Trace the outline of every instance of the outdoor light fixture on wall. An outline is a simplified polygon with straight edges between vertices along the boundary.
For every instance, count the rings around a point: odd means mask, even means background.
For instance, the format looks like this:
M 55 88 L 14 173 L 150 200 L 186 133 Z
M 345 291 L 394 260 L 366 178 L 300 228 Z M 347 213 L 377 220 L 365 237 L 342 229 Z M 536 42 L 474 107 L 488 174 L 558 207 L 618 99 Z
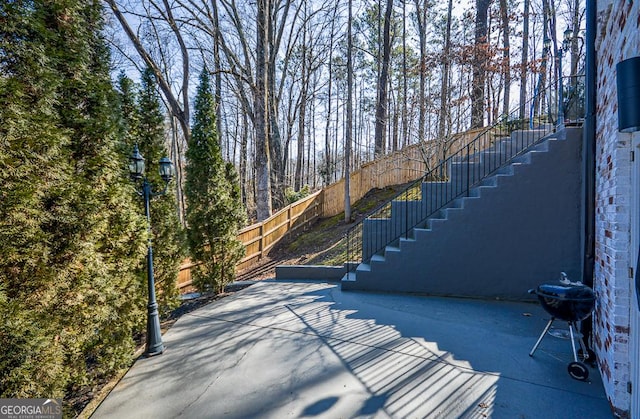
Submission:
M 136 191 L 144 200 L 146 218 L 147 216 L 148 240 L 147 267 L 148 291 L 147 336 L 145 354 L 146 357 L 162 354 L 164 350 L 161 334 L 158 309 L 155 292 L 155 283 L 153 265 L 153 253 L 151 237 L 150 201 L 153 196 L 165 195 L 168 184 L 174 177 L 174 168 L 171 160 L 165 157 L 161 158 L 159 162 L 159 169 L 160 175 L 165 183 L 163 190 L 159 192 L 153 192 L 151 183 L 149 182 L 144 174 L 145 166 L 144 159 L 136 145 L 133 152 L 129 158 L 129 169 L 131 179 L 136 183 L 141 182 L 141 189 Z
M 619 62 L 616 67 L 617 75 L 618 118 L 618 131 L 626 133 L 640 131 L 640 57 L 635 57 Z

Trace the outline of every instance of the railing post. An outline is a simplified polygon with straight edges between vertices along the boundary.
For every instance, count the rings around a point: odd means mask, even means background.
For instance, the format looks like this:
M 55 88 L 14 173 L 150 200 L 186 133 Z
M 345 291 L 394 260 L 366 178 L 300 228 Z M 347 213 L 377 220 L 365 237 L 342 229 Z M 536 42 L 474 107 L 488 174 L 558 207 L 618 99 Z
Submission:
M 352 229 L 349 229 L 346 234 L 346 270 L 348 274 L 350 271 L 350 264 L 351 258 L 350 245 L 351 233 Z
M 470 144 L 467 144 L 466 148 L 467 156 L 466 160 L 467 164 L 467 181 L 465 189 L 466 190 L 466 194 L 467 198 L 469 196 L 470 182 L 470 157 L 469 148 Z
M 409 197 L 407 195 L 407 199 L 405 202 L 405 211 L 404 228 L 403 226 L 405 233 L 405 239 L 408 238 L 408 230 L 409 222 L 408 218 L 409 208 L 409 203 L 408 199 Z
M 261 223 L 259 228 L 260 240 L 260 246 L 259 244 L 260 250 L 260 258 L 261 260 L 264 256 L 265 242 L 264 243 L 265 238 L 264 233 L 264 223 Z

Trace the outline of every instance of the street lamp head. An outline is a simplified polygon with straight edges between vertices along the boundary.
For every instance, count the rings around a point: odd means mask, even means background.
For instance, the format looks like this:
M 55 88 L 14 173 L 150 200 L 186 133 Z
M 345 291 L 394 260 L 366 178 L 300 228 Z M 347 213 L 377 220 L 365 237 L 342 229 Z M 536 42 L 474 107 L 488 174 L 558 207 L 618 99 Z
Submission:
M 570 43 L 572 42 L 573 38 L 573 31 L 568 27 L 564 32 L 564 37 L 562 45 L 562 47 L 564 51 L 568 51 L 570 47 Z
M 171 181 L 174 177 L 175 171 L 172 161 L 166 157 L 162 157 L 159 162 L 159 172 L 162 179 L 167 183 Z
M 564 40 L 565 42 L 569 42 L 573 40 L 573 31 L 572 29 L 568 27 L 564 32 Z
M 133 180 L 141 180 L 144 174 L 145 165 L 143 156 L 140 153 L 137 145 L 135 145 L 134 150 L 129 158 L 129 169 L 130 175 Z

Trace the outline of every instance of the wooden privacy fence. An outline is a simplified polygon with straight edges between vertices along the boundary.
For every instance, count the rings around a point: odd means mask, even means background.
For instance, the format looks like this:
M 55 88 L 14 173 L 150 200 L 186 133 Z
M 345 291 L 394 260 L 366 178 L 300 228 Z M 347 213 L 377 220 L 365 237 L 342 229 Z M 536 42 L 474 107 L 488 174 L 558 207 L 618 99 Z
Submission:
M 436 166 L 442 157 L 443 142 L 431 141 L 409 146 L 363 165 L 357 170 L 352 172 L 350 176 L 350 198 L 352 203 L 357 202 L 369 191 L 374 188 L 382 188 L 414 181 L 422 176 L 430 169 Z M 323 193 L 321 217 L 331 217 L 344 211 L 344 179 L 341 180 L 324 188 Z M 456 151 L 470 142 L 485 129 L 480 128 L 453 135 L 446 143 L 446 149 Z
M 305 229 L 317 219 L 321 217 L 322 199 L 322 190 L 317 192 L 294 203 L 279 211 L 263 222 L 254 224 L 241 230 L 238 235 L 238 239 L 245 245 L 246 251 L 245 256 L 240 262 L 237 268 L 242 270 L 254 263 L 261 258 L 282 238 L 287 234 L 301 228 Z
M 238 234 L 238 239 L 246 248 L 245 256 L 237 266 L 238 270 L 245 269 L 258 261 L 285 235 L 301 228 L 305 229 L 317 219 L 334 216 L 344 211 L 344 178 L 335 183 L 282 209 L 266 220 L 244 228 Z M 364 164 L 350 175 L 350 196 L 353 203 L 359 200 L 370 190 L 409 182 L 418 179 L 427 171 L 436 165 L 443 156 L 441 142 L 432 141 L 409 146 L 369 163 Z M 473 140 L 484 129 L 476 129 L 452 136 L 446 144 L 446 148 L 455 152 Z M 187 259 L 181 265 L 177 283 L 181 293 L 192 290 L 191 268 L 196 265 Z
M 244 228 L 239 231 L 237 238 L 245 246 L 245 255 L 235 269 L 240 270 L 247 268 L 259 260 L 284 236 L 301 228 L 305 229 L 321 216 L 322 202 L 322 189 L 282 209 L 266 220 Z M 180 267 L 177 284 L 181 292 L 187 292 L 192 290 L 192 283 L 191 268 L 197 265 L 187 258 Z

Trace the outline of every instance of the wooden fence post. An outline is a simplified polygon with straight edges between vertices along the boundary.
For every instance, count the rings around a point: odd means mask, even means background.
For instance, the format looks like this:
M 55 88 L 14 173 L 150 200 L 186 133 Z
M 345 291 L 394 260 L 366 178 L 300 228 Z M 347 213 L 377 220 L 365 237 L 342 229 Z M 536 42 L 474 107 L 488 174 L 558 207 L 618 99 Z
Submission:
M 262 222 L 259 227 L 260 243 L 260 258 L 261 260 L 264 256 L 265 242 L 264 243 L 265 238 L 264 233 L 264 222 Z

